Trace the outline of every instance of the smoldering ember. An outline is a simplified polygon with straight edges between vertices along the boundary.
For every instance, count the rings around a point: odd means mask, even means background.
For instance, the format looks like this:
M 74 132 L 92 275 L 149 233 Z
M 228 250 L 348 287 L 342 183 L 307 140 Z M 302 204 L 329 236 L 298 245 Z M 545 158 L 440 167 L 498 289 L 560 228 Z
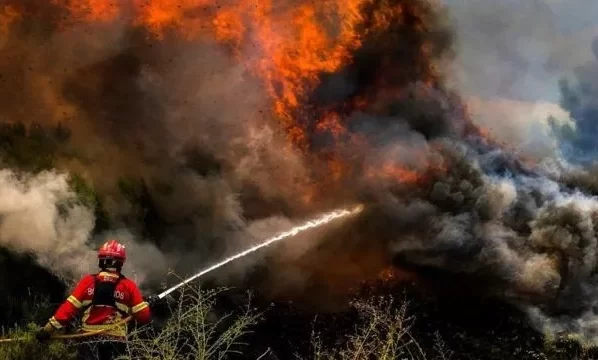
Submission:
M 523 116 L 538 129 L 525 133 L 519 118 L 509 118 L 517 102 L 481 101 L 482 112 L 495 107 L 508 114 L 480 122 L 472 108 L 471 90 L 460 85 L 457 72 L 467 45 L 454 17 L 458 5 L 432 0 L 1 0 L 0 5 L 0 256 L 3 338 L 13 339 L 0 347 L 2 358 L 68 358 L 84 340 L 41 342 L 26 336 L 45 324 L 83 276 L 97 272 L 97 250 L 106 240 L 117 239 L 128 249 L 123 271 L 147 298 L 230 256 L 235 258 L 152 307 L 151 330 L 132 326 L 126 359 L 164 358 L 331 359 L 591 359 L 598 340 L 598 169 L 595 165 L 597 126 L 598 42 L 583 44 L 594 57 L 574 72 L 573 79 L 554 83 L 565 119 L 549 116 L 537 121 L 522 106 Z M 358 203 L 364 210 L 352 216 L 312 226 L 266 248 L 258 245 L 323 214 L 353 208 Z M 487 18 L 479 15 L 489 3 L 474 1 L 462 17 L 483 24 L 507 22 L 504 12 Z M 201 324 L 189 322 L 184 308 L 197 310 Z M 239 258 L 233 255 L 257 246 L 260 250 Z M 162 340 L 148 345 L 145 330 Z M 525 140 L 524 146 L 503 134 L 512 133 Z M 462 69 L 471 79 L 484 76 Z M 501 44 L 514 53 L 517 44 Z

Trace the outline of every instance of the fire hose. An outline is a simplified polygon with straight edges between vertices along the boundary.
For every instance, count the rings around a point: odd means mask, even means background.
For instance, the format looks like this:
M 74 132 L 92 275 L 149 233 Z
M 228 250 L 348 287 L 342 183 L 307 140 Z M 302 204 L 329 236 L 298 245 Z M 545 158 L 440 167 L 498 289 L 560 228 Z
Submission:
M 58 339 L 63 340 L 72 339 L 76 339 L 94 336 L 99 335 L 124 324 L 128 322 L 132 319 L 132 316 L 128 316 L 120 321 L 113 324 L 107 325 L 107 327 L 99 330 L 92 331 L 80 333 L 59 335 L 51 336 L 50 339 Z M 21 337 L 17 338 L 0 339 L 0 343 L 7 343 L 21 341 L 26 341 L 30 339 L 27 337 Z
M 274 243 L 296 235 L 301 232 L 326 224 L 336 219 L 362 212 L 363 206 L 359 205 L 352 209 L 348 210 L 345 209 L 333 211 L 294 227 L 288 231 L 279 234 L 266 240 L 261 243 L 227 258 L 215 264 L 204 269 L 176 285 L 155 296 L 158 300 L 163 299 L 171 293 L 181 287 L 198 278 L 223 266 L 242 257 L 246 256 L 262 248 L 267 247 Z M 132 315 L 114 324 L 112 324 L 108 327 L 100 330 L 82 333 L 52 336 L 51 339 L 72 339 L 89 337 L 101 334 L 113 328 L 132 320 Z M 0 339 L 0 343 L 5 343 L 28 340 L 27 336 L 22 338 L 4 339 Z

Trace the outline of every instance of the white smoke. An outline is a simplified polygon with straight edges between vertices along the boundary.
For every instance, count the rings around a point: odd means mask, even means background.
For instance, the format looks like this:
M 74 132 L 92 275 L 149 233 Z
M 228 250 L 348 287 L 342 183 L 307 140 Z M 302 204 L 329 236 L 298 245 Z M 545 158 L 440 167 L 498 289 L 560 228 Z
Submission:
M 38 264 L 68 283 L 78 280 L 81 276 L 97 270 L 97 249 L 99 244 L 110 238 L 117 239 L 126 245 L 129 259 L 125 265 L 125 271 L 129 271 L 137 282 L 141 284 L 164 274 L 166 266 L 163 256 L 153 245 L 140 243 L 135 235 L 127 230 L 112 231 L 92 238 L 95 221 L 93 210 L 78 201 L 77 195 L 69 186 L 69 174 L 53 171 L 47 171 L 34 175 L 3 168 L 0 172 L 0 246 L 17 253 L 32 255 Z
M 0 173 L 0 245 L 18 253 L 33 255 L 38 263 L 55 274 L 67 279 L 75 278 L 90 270 L 95 253 L 87 243 L 95 221 L 92 211 L 87 207 L 76 203 L 76 194 L 69 188 L 67 175 L 53 171 L 43 172 L 36 175 L 18 173 L 4 168 Z

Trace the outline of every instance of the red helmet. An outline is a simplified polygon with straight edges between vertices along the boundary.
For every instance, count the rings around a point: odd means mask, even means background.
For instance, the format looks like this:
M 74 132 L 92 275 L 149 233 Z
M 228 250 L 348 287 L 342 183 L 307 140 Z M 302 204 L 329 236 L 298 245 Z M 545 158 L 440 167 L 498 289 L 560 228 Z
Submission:
M 100 247 L 98 254 L 98 258 L 113 258 L 120 259 L 124 262 L 126 258 L 126 253 L 124 245 L 115 240 L 109 240 Z

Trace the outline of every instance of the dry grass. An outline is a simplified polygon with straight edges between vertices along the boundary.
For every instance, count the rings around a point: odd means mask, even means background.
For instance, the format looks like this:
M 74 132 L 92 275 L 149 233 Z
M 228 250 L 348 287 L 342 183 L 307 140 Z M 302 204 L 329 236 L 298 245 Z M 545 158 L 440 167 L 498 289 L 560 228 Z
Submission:
M 252 309 L 250 299 L 241 311 L 236 314 L 230 313 L 223 316 L 216 316 L 214 311 L 218 295 L 227 289 L 214 290 L 186 287 L 179 300 L 171 309 L 172 315 L 163 326 L 158 329 L 152 328 L 141 328 L 132 332 L 129 337 L 127 360 L 140 359 L 182 360 L 187 359 L 201 360 L 214 359 L 225 359 L 233 354 L 241 352 L 244 345 L 241 341 L 246 334 L 250 331 L 250 327 L 258 322 L 261 315 Z
M 386 360 L 427 360 L 426 353 L 410 333 L 415 318 L 407 315 L 408 303 L 395 304 L 393 297 L 373 297 L 366 301 L 356 301 L 352 305 L 357 312 L 360 320 L 353 333 L 345 336 L 345 341 L 337 346 L 324 348 L 319 334 L 312 332 L 312 360 L 363 360 L 367 359 Z M 451 359 L 452 355 L 440 338 L 438 338 L 436 349 L 439 355 L 438 359 L 447 360 Z

